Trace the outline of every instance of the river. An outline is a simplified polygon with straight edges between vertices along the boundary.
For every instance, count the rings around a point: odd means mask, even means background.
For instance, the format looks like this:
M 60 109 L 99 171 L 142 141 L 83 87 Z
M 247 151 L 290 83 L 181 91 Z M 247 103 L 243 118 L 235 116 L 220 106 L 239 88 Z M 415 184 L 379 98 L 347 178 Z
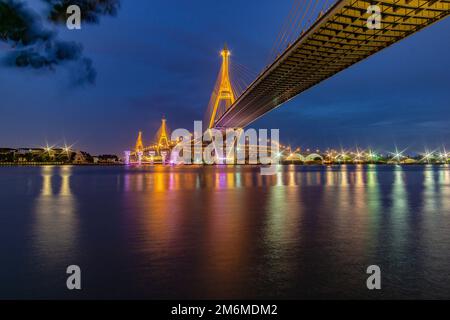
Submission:
M 91 299 L 95 298 L 190 299 L 307 299 L 314 298 L 325 299 L 450 298 L 450 167 L 444 166 L 344 166 L 280 166 L 275 176 L 261 176 L 259 168 L 246 166 L 194 167 L 85 167 L 81 166 L 41 167 L 0 167 L 0 299 Z M 77 264 L 81 269 L 82 291 L 69 291 L 66 287 L 66 267 Z M 381 268 L 382 290 L 369 291 L 366 286 L 366 268 L 374 264 Z

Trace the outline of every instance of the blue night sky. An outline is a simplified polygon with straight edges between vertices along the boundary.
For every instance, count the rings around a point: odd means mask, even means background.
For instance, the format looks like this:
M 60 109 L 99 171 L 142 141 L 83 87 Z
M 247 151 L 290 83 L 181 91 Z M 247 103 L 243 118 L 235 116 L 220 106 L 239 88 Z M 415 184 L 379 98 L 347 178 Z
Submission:
M 93 154 L 106 153 L 120 153 L 134 144 L 138 130 L 143 130 L 146 144 L 151 142 L 159 126 L 161 116 L 166 115 L 171 129 L 183 127 L 192 130 L 194 121 L 202 119 L 220 67 L 219 51 L 226 41 L 232 52 L 232 59 L 258 73 L 266 63 L 272 46 L 294 0 L 230 0 L 226 2 L 206 0 L 123 0 L 116 17 L 102 16 L 98 24 L 83 24 L 82 31 L 71 31 L 57 26 L 58 38 L 82 43 L 85 56 L 91 58 L 97 74 L 95 84 L 76 85 L 70 81 L 70 65 L 57 66 L 53 71 L 22 69 L 0 64 L 0 147 L 28 147 L 67 143 Z M 446 19 L 414 35 L 331 78 L 255 122 L 252 127 L 279 128 L 282 142 L 312 148 L 369 146 L 381 151 L 394 150 L 394 145 L 414 151 L 450 146 L 450 43 L 449 39 L 450 19 Z M 37 13 L 43 8 L 40 0 L 24 1 Z M 0 41 L 0 58 L 11 50 L 6 43 Z

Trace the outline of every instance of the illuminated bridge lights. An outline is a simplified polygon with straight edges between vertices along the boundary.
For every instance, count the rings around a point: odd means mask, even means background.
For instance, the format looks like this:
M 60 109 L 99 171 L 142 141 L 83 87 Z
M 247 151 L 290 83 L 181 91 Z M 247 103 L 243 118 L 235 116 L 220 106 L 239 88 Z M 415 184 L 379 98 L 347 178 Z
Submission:
M 157 134 L 157 138 L 155 143 L 148 146 L 145 146 L 143 142 L 143 132 L 139 131 L 135 146 L 133 151 L 126 154 L 125 158 L 125 162 L 129 164 L 136 163 L 142 164 L 145 163 L 164 163 L 169 162 L 170 153 L 172 148 L 181 141 L 171 141 L 168 135 L 167 122 L 165 118 L 162 118 L 161 122 L 161 126 Z
M 299 94 L 360 61 L 444 18 L 450 14 L 450 1 L 444 0 L 431 1 L 413 0 L 380 0 L 375 2 L 368 0 L 339 0 L 289 47 L 267 68 L 252 83 L 225 112 L 221 117 L 216 120 L 214 126 L 222 128 L 244 128 L 263 115 Z M 367 24 L 368 15 L 367 8 L 374 3 L 381 8 L 382 22 L 382 29 L 368 29 Z

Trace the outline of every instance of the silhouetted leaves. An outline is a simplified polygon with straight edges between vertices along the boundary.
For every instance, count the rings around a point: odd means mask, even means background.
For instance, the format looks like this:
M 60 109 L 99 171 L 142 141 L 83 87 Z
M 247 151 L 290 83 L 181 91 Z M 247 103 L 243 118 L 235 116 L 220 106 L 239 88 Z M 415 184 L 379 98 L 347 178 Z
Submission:
M 45 30 L 40 23 L 39 16 L 30 10 L 26 9 L 23 3 L 21 3 L 14 1 L 10 1 L 0 0 L 0 40 L 5 41 L 11 41 L 16 44 L 27 45 L 33 44 L 37 41 L 47 41 L 53 37 L 52 32 Z
M 98 23 L 101 15 L 115 16 L 120 4 L 118 0 L 42 0 L 49 5 L 47 13 L 42 17 L 19 0 L 0 0 L 0 40 L 10 45 L 11 49 L 4 58 L 4 64 L 20 68 L 27 68 L 49 70 L 54 70 L 56 66 L 69 63 L 68 68 L 70 72 L 72 82 L 76 84 L 95 83 L 96 72 L 90 59 L 83 56 L 83 48 L 81 44 L 57 39 L 56 32 L 43 25 L 46 20 L 59 24 L 65 24 L 68 16 L 66 12 L 68 6 L 77 5 L 81 8 L 82 20 L 88 23 Z

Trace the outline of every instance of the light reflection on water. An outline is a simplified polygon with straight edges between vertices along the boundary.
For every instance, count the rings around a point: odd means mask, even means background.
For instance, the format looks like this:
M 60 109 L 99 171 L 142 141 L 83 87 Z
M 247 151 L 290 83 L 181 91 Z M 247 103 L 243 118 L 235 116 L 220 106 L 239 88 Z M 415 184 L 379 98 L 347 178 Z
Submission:
M 41 172 L 42 178 L 42 187 L 39 196 L 36 198 L 35 203 L 32 241 L 35 252 L 35 256 L 40 258 L 40 264 L 44 265 L 54 263 L 66 257 L 77 250 L 77 242 L 78 222 L 76 201 L 70 186 L 70 179 L 72 171 L 72 167 L 62 167 L 58 168 L 49 166 L 50 167 L 43 167 Z
M 226 166 L 216 167 L 144 167 L 140 168 L 94 167 L 0 168 L 1 201 L 5 210 L 0 213 L 1 254 L 4 259 L 0 275 L 0 298 L 303 298 L 450 298 L 450 169 L 446 166 L 343 166 L 330 167 L 309 167 L 283 166 L 274 176 L 260 176 L 259 168 Z M 65 290 L 65 268 L 70 264 L 79 264 L 83 270 L 84 290 L 76 295 Z M 383 292 L 369 292 L 365 287 L 366 267 L 372 264 L 380 265 L 383 272 Z M 21 290 L 25 285 L 33 290 Z

